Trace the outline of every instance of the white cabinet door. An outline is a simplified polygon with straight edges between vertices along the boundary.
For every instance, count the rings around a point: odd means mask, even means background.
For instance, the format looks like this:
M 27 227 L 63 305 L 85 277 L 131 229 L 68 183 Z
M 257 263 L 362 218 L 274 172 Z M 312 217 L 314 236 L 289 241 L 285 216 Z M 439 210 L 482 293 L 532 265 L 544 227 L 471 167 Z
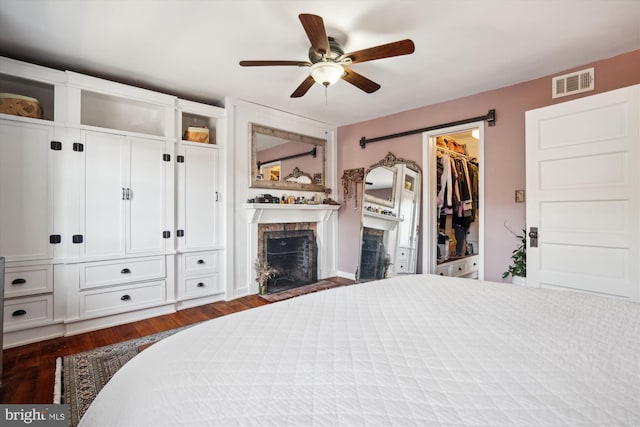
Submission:
M 165 249 L 163 234 L 165 221 L 165 205 L 164 188 L 165 188 L 163 155 L 164 149 L 164 142 L 156 140 L 137 138 L 131 138 L 128 153 L 129 184 L 125 187 L 129 189 L 126 212 L 127 216 L 126 221 L 126 253 L 135 253 L 161 251 Z
M 537 248 L 529 240 L 527 250 L 527 284 L 568 289 L 575 289 L 639 300 L 640 296 L 640 170 L 640 84 L 535 110 L 526 113 L 526 163 L 527 219 L 528 233 L 533 226 L 538 228 Z
M 202 249 L 213 248 L 219 244 L 218 208 L 220 195 L 218 191 L 217 177 L 218 173 L 218 151 L 213 148 L 184 145 L 179 148 L 179 155 L 184 156 L 184 162 L 177 163 L 178 189 L 178 229 L 183 231 L 184 235 L 178 239 L 180 249 Z
M 83 140 L 85 145 L 83 171 L 84 179 L 81 185 L 81 218 L 84 236 L 81 255 L 87 257 L 115 256 L 163 251 L 165 246 L 163 235 L 165 219 L 165 178 L 163 156 L 164 141 L 140 138 L 129 138 L 115 134 L 95 132 L 83 132 Z
M 126 138 L 118 135 L 94 132 L 83 132 L 84 154 L 83 171 L 84 179 L 81 183 L 81 192 L 80 215 L 84 237 L 81 249 L 81 255 L 89 257 L 94 256 L 121 255 L 125 254 L 125 197 L 127 185 L 125 156 L 128 145 Z
M 0 120 L 0 256 L 6 257 L 6 261 L 49 259 L 53 257 L 53 248 L 49 241 L 49 237 L 53 232 L 53 153 L 50 142 L 54 139 L 54 127 Z

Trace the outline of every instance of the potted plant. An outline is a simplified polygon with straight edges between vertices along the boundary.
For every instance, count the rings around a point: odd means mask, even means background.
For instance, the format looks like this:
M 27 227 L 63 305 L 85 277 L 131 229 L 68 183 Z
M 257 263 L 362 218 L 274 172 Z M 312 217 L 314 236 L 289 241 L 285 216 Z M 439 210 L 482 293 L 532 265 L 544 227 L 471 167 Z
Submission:
M 520 245 L 513 251 L 511 256 L 512 262 L 506 271 L 502 274 L 502 278 L 505 278 L 511 275 L 513 284 L 525 285 L 526 281 L 526 230 L 522 230 L 522 235 L 515 235 L 520 241 Z

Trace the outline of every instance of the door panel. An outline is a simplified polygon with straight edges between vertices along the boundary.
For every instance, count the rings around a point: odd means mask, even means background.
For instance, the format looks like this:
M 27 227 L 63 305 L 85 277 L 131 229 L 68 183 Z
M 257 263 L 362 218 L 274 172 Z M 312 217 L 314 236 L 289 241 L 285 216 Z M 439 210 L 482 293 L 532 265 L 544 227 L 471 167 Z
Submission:
M 202 249 L 214 247 L 218 244 L 217 191 L 217 177 L 218 151 L 213 149 L 201 147 L 184 146 L 185 161 L 181 173 L 183 178 L 180 182 L 180 191 L 182 195 L 180 202 L 184 209 L 180 219 L 180 225 L 185 231 L 183 249 Z
M 53 163 L 50 142 L 54 139 L 53 128 L 48 126 L 17 123 L 1 120 L 0 127 L 0 198 L 3 204 L 0 213 L 0 255 L 6 257 L 7 261 L 48 259 L 53 257 L 53 250 L 48 238 L 53 231 Z
M 82 255 L 89 256 L 120 255 L 124 254 L 124 234 L 125 204 L 123 198 L 123 189 L 127 188 L 124 165 L 125 149 L 128 143 L 123 136 L 93 132 L 84 132 L 84 179 L 81 185 L 81 210 L 80 218 L 83 223 L 84 235 L 84 241 L 81 251 Z
M 527 208 L 527 227 L 538 227 L 538 248 L 531 247 L 529 242 L 527 250 L 527 284 L 588 291 L 638 300 L 640 296 L 639 274 L 640 254 L 640 225 L 639 216 L 640 182 L 638 170 L 640 165 L 640 109 L 640 86 L 634 86 L 527 112 L 526 116 Z
M 129 158 L 127 162 L 130 171 L 129 194 L 126 225 L 127 231 L 127 242 L 126 249 L 127 253 L 135 253 L 164 250 L 164 244 L 165 240 L 162 236 L 164 224 L 164 164 L 162 158 L 164 150 L 164 142 L 160 141 L 140 138 L 131 138 L 128 153 Z

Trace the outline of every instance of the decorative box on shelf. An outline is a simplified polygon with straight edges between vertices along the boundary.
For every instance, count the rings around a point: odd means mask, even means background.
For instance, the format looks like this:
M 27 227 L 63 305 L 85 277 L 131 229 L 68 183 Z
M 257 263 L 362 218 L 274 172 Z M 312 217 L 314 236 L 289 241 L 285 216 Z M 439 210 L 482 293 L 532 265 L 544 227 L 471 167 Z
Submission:
M 209 134 L 209 129 L 205 127 L 188 127 L 184 134 L 184 140 L 195 142 L 204 143 L 210 143 Z
M 26 117 L 42 119 L 43 117 L 43 111 L 39 101 L 37 99 L 21 95 L 9 93 L 0 93 L 0 113 Z

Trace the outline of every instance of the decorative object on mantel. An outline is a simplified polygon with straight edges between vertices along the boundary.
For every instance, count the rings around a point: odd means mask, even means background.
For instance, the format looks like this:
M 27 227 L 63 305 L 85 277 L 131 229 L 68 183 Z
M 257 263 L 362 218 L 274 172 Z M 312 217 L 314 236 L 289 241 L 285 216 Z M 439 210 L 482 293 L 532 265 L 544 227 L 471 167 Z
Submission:
M 265 294 L 266 290 L 267 281 L 271 278 L 276 274 L 277 274 L 277 270 L 269 266 L 267 262 L 261 257 L 256 258 L 255 266 L 258 276 L 256 279 L 258 283 L 259 287 L 259 295 Z
M 354 169 L 344 170 L 342 178 L 343 190 L 344 195 L 345 196 L 345 205 L 352 196 L 355 201 L 354 209 L 357 209 L 358 205 L 358 193 L 357 195 L 358 184 L 362 184 L 364 176 L 364 168 L 356 168 Z

